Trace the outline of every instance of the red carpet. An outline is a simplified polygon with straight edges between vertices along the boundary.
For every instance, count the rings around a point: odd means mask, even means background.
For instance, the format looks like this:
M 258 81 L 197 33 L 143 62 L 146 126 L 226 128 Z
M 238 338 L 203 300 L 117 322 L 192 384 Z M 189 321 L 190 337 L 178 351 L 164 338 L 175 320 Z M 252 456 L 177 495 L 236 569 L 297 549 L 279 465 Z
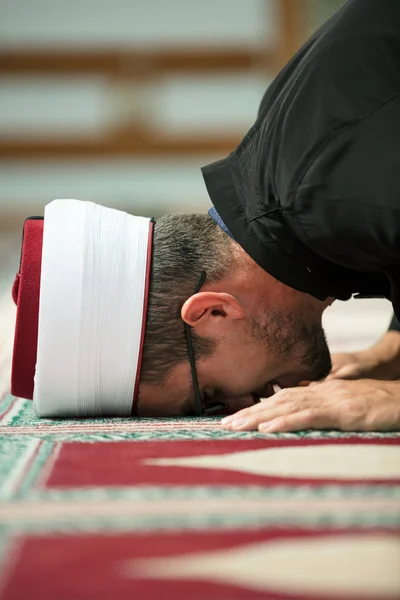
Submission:
M 219 428 L 218 419 L 125 420 L 97 421 L 38 421 L 29 403 L 6 396 L 0 406 L 0 536 L 0 599 L 21 600 L 30 597 L 45 600 L 129 599 L 133 598 L 218 599 L 332 600 L 341 598 L 378 599 L 400 598 L 400 434 L 343 435 L 333 432 L 261 436 L 247 433 L 233 434 Z

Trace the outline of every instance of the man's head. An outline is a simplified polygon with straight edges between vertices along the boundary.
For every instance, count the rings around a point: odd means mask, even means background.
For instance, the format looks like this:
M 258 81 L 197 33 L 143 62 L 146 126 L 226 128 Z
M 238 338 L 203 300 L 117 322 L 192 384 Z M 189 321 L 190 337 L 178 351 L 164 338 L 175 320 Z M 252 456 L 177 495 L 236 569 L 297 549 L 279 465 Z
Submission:
M 331 365 L 329 354 L 321 324 L 322 312 L 328 303 L 319 301 L 309 295 L 294 290 L 277 281 L 262 269 L 207 215 L 174 214 L 161 218 L 155 225 L 152 276 L 139 396 L 138 414 L 144 416 L 193 414 L 193 390 L 183 321 L 191 327 L 200 389 L 206 402 L 221 400 L 233 411 L 252 404 L 257 397 L 270 394 L 272 382 L 284 387 L 298 384 L 303 379 L 317 380 L 328 374 Z M 203 270 L 208 277 L 198 294 L 192 294 Z

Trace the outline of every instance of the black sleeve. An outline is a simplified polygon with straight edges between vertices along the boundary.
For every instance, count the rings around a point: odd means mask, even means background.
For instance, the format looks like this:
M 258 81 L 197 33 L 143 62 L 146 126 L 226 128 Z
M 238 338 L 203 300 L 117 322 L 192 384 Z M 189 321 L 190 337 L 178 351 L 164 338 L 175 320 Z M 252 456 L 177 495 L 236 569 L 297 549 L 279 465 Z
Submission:
M 392 319 L 389 326 L 389 331 L 396 331 L 400 332 L 400 323 L 398 319 L 397 319 L 395 315 L 393 315 Z
M 337 264 L 359 271 L 382 273 L 387 276 L 390 283 L 392 304 L 395 312 L 400 320 L 400 246 L 399 242 L 400 226 L 400 151 L 400 95 L 388 102 L 355 126 L 344 131 L 328 144 L 313 163 L 298 190 L 296 200 L 297 219 L 309 246 L 318 255 Z
M 345 268 L 361 272 L 379 274 L 390 283 L 391 298 L 395 311 L 400 320 L 400 18 L 400 1 L 388 0 L 379 3 L 372 0 L 348 0 L 321 31 L 317 41 L 302 58 L 290 81 L 285 82 L 263 131 L 274 131 L 274 137 L 269 140 L 272 155 L 271 160 L 274 177 L 271 188 L 278 199 L 286 219 L 297 235 L 316 255 Z M 269 100 L 267 96 L 263 102 L 267 107 Z

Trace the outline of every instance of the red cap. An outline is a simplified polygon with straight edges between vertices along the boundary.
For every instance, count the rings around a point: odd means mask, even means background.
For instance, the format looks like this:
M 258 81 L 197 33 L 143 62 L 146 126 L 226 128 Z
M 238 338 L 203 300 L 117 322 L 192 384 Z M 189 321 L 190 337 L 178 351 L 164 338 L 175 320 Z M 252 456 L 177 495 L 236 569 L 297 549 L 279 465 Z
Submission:
M 17 309 L 11 381 L 11 393 L 16 396 L 28 399 L 33 399 L 34 379 L 37 354 L 39 306 L 42 250 L 44 220 L 40 219 L 27 219 L 24 225 L 20 270 L 15 279 L 12 291 L 13 300 L 17 305 Z
M 11 394 L 34 401 L 35 409 L 40 416 L 94 416 L 135 414 L 140 377 L 146 322 L 151 269 L 153 222 L 149 219 L 75 200 L 56 200 L 45 207 L 45 218 L 33 217 L 26 220 L 24 226 L 20 268 L 13 285 L 12 294 L 17 309 L 11 381 Z M 101 294 L 94 294 L 100 322 L 83 317 L 80 308 L 90 312 L 90 300 L 96 285 L 103 290 Z M 86 245 L 98 261 L 94 265 L 90 260 L 84 261 Z M 75 290 L 80 303 L 69 302 L 69 295 L 64 291 Z M 110 314 L 114 319 L 112 328 L 100 326 L 110 322 Z M 115 269 L 113 261 L 121 259 L 121 269 Z M 116 380 L 118 390 L 114 396 L 112 390 Z M 71 257 L 74 245 L 80 249 Z M 110 344 L 114 344 L 115 352 L 109 352 Z M 109 277 L 115 283 L 108 286 Z M 72 322 L 74 335 L 70 335 Z M 125 294 L 119 293 L 122 286 Z

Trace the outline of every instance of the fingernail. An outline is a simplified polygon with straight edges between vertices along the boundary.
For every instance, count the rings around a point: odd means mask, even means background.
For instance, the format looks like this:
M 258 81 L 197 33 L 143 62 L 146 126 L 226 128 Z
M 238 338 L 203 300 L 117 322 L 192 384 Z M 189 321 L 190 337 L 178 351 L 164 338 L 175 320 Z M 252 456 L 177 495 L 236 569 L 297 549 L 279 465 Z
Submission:
M 260 424 L 258 428 L 259 431 L 262 432 L 266 432 L 273 431 L 274 428 L 273 425 L 266 423 L 264 424 Z
M 248 419 L 236 419 L 238 420 L 233 420 L 231 424 L 232 428 L 239 429 L 237 428 L 241 428 L 248 424 Z
M 232 416 L 226 416 L 228 417 L 224 417 L 221 421 L 221 424 L 227 424 L 231 423 L 234 419 L 234 417 Z

